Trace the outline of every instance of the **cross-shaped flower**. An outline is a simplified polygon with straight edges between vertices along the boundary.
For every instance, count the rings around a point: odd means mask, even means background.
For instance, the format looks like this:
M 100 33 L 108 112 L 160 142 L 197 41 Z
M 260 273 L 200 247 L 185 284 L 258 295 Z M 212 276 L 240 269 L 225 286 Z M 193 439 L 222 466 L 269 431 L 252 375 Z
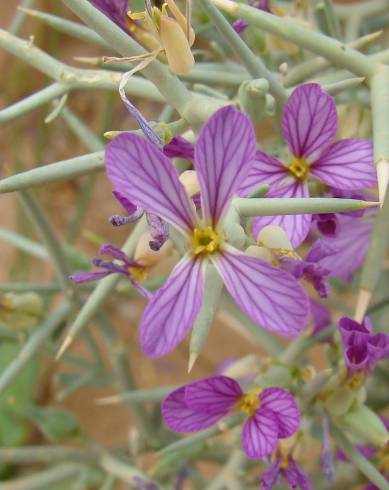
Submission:
M 187 251 L 163 286 L 156 292 L 144 311 L 140 327 L 141 344 L 144 352 L 151 357 L 159 357 L 171 351 L 185 336 L 193 324 L 201 308 L 204 294 L 204 267 L 210 260 L 224 281 L 225 287 L 242 310 L 256 323 L 266 329 L 289 336 L 297 335 L 305 326 L 308 312 L 308 301 L 304 290 L 290 274 L 272 266 L 257 258 L 248 256 L 228 243 L 224 229 L 224 222 L 234 196 L 249 172 L 255 158 L 256 144 L 254 130 L 250 121 L 245 115 L 230 106 L 216 112 L 203 127 L 195 147 L 194 164 L 201 189 L 201 216 L 196 212 L 193 202 L 189 199 L 174 167 L 162 151 L 140 136 L 132 134 L 122 134 L 106 146 L 106 170 L 115 190 L 119 192 L 131 202 L 158 216 L 175 227 L 184 237 Z

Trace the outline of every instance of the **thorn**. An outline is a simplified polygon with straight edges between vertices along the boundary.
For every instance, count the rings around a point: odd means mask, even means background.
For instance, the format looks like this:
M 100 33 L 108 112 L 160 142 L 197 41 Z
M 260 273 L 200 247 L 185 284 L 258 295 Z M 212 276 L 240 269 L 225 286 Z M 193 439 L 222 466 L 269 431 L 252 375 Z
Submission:
M 370 40 L 368 41 L 371 42 L 375 41 L 380 37 L 381 37 L 384 31 L 383 30 L 379 30 L 367 35 L 366 39 Z
M 358 323 L 362 323 L 364 318 L 371 299 L 372 297 L 372 293 L 371 291 L 367 289 L 361 288 L 358 294 L 357 303 L 354 316 L 354 320 L 358 322 Z
M 37 16 L 37 14 L 36 10 L 31 9 L 23 6 L 18 6 L 17 8 L 18 10 L 23 12 L 29 15 L 33 16 Z
M 105 397 L 96 399 L 94 402 L 98 405 L 107 405 L 119 403 L 122 401 L 121 396 L 115 395 L 116 396 Z
M 58 361 L 62 356 L 68 348 L 73 341 L 73 337 L 69 336 L 67 336 L 61 346 L 55 358 Z
M 378 201 L 362 201 L 362 208 L 367 208 L 380 206 L 382 207 L 380 202 Z
M 188 374 L 190 373 L 193 367 L 199 356 L 199 353 L 195 352 L 191 352 L 189 357 L 188 368 Z

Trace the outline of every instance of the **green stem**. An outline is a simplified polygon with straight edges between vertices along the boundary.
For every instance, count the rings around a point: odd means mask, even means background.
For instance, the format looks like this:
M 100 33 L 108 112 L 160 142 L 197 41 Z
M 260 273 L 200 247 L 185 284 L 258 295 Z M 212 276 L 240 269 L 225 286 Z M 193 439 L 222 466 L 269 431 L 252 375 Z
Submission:
M 10 24 L 8 28 L 8 31 L 13 34 L 17 34 L 17 33 L 20 29 L 25 19 L 25 14 L 22 10 L 18 10 L 20 11 L 17 11 Z M 22 0 L 20 4 L 20 7 L 30 7 L 34 4 L 35 0 Z
M 97 452 L 93 450 L 67 446 L 29 446 L 24 447 L 18 447 L 10 448 L 0 447 L 0 459 L 3 464 L 8 464 L 27 465 L 43 463 L 52 463 L 60 461 L 89 462 L 93 462 L 97 460 Z
M 239 35 L 232 27 L 231 25 L 219 11 L 209 0 L 199 0 L 205 12 L 209 15 L 216 27 L 220 35 L 223 39 L 231 48 L 242 62 L 253 78 L 264 78 L 269 81 L 270 93 L 281 103 L 285 101 L 287 97 L 287 93 L 282 85 L 277 79 L 267 68 L 258 56 L 254 54 Z
M 165 397 L 175 389 L 179 387 L 178 385 L 171 385 L 167 386 L 141 390 L 133 390 L 126 392 L 124 392 L 119 395 L 108 397 L 103 398 L 96 400 L 96 403 L 100 405 L 107 405 L 120 403 L 124 401 L 129 401 L 132 403 L 140 403 L 153 401 L 156 402 L 162 401 Z
M 239 472 L 246 461 L 246 456 L 240 449 L 236 449 L 230 456 L 216 477 L 206 486 L 205 490 L 222 490 L 226 488 L 233 489 L 231 488 L 237 489 L 242 488 L 238 482 Z
M 215 4 L 233 16 L 244 19 L 253 26 L 279 36 L 292 42 L 303 48 L 322 56 L 336 66 L 346 68 L 359 76 L 368 78 L 374 74 L 375 70 L 375 62 L 362 54 L 346 46 L 342 43 L 317 32 L 302 27 L 295 22 L 284 17 L 279 17 L 260 10 L 242 3 L 237 3 L 230 0 L 213 0 Z
M 368 208 L 368 207 L 377 206 L 378 203 L 371 203 L 366 201 L 350 199 L 326 198 L 254 198 L 250 199 L 242 198 L 237 198 L 233 200 L 233 205 L 242 217 L 268 216 L 301 214 L 310 213 L 314 214 L 319 213 L 331 213 L 349 211 Z
M 37 329 L 28 339 L 21 349 L 18 355 L 7 367 L 2 373 L 0 377 L 0 394 L 4 391 L 34 356 L 52 334 L 65 319 L 71 310 L 70 305 L 64 304 L 53 312 L 44 323 L 41 328 Z

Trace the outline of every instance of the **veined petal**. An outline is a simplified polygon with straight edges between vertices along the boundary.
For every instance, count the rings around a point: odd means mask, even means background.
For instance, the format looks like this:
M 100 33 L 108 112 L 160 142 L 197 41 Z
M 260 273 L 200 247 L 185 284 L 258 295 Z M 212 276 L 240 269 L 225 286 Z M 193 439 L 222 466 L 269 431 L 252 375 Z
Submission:
M 262 228 L 270 224 L 279 226 L 284 229 L 293 247 L 296 248 L 304 241 L 309 232 L 312 219 L 312 215 L 308 214 L 303 214 L 301 215 L 267 216 L 256 217 L 253 221 L 253 234 L 256 237 Z M 308 186 L 303 182 L 295 182 L 274 190 L 270 190 L 266 197 L 291 197 L 296 198 L 309 197 Z
M 188 141 L 180 135 L 177 135 L 172 138 L 170 142 L 166 144 L 163 148 L 163 152 L 167 157 L 171 158 L 178 157 L 193 160 L 194 156 L 194 145 Z
M 106 166 L 107 174 L 114 188 L 132 202 L 161 217 L 184 232 L 189 232 L 193 227 L 195 216 L 185 191 L 179 180 L 177 171 L 167 157 L 158 149 L 141 136 L 133 134 L 121 134 L 106 146 Z
M 128 32 L 128 27 L 127 29 L 128 21 L 127 12 L 129 9 L 128 0 L 89 0 L 94 6 L 102 12 L 116 24 L 124 30 Z
M 328 185 L 332 187 L 344 190 L 359 190 L 368 187 L 375 187 L 377 183 L 376 169 L 375 169 L 372 145 L 369 141 L 361 139 L 345 139 L 336 142 L 324 151 L 320 157 L 310 168 L 311 173 L 317 178 Z
M 255 157 L 255 148 L 256 142 L 254 130 L 251 122 L 247 116 L 229 105 L 217 111 L 202 128 L 195 149 L 195 166 L 201 189 L 202 208 L 204 216 L 210 225 L 215 226 L 223 216 L 226 211 L 232 197 L 238 190 L 249 173 Z
M 333 247 L 337 252 L 321 260 L 320 265 L 330 270 L 329 277 L 337 277 L 347 281 L 351 280 L 353 272 L 360 267 L 364 260 L 367 252 L 373 221 L 365 216 L 362 218 L 355 218 L 346 216 L 338 215 L 339 227 L 339 232 L 334 236 L 323 236 L 321 240 Z
M 316 83 L 309 83 L 300 86 L 295 89 L 289 98 L 284 107 L 282 118 L 282 132 L 292 154 L 296 157 L 303 157 L 309 161 L 313 162 L 332 141 L 336 135 L 337 127 L 337 117 L 336 106 L 333 98 Z
M 197 381 L 188 385 L 185 395 L 186 402 L 192 409 L 211 414 L 219 414 L 223 416 L 227 414 L 237 402 L 243 393 L 238 382 L 229 377 L 220 375 L 221 376 L 214 376 Z
M 257 150 L 256 153 L 256 157 L 249 173 L 239 189 L 239 196 L 245 196 L 262 184 L 268 184 L 274 187 L 282 187 L 290 181 L 292 183 L 291 177 L 288 177 L 288 172 L 286 167 L 276 158 L 265 152 Z
M 260 410 L 264 409 L 272 411 L 274 413 L 274 417 L 278 425 L 278 438 L 284 438 L 289 437 L 295 433 L 299 426 L 300 422 L 300 413 L 296 402 L 293 396 L 285 390 L 280 388 L 267 388 L 261 392 L 259 396 L 261 403 Z
M 278 433 L 277 422 L 274 418 L 273 412 L 265 409 L 260 409 L 255 412 L 255 414 L 247 420 L 243 426 L 242 433 L 242 446 L 244 451 L 249 458 L 255 459 L 270 455 L 276 448 L 278 439 L 277 434 Z
M 140 326 L 140 339 L 143 352 L 150 357 L 155 358 L 163 356 L 172 350 L 185 336 L 193 324 L 201 307 L 203 299 L 204 275 L 202 262 L 185 256 L 175 267 L 164 285 L 156 291 L 144 311 Z
M 226 250 L 211 258 L 223 280 L 226 288 L 239 307 L 256 323 L 263 328 L 291 337 L 295 336 L 306 326 L 308 313 L 308 298 L 303 288 L 290 274 L 278 268 L 274 267 L 259 259 L 242 253 L 228 245 Z
M 163 419 L 170 429 L 176 432 L 196 432 L 211 426 L 220 420 L 221 416 L 218 414 L 209 414 L 195 410 L 186 403 L 185 396 L 187 386 L 183 386 L 167 396 L 163 402 L 161 408 Z

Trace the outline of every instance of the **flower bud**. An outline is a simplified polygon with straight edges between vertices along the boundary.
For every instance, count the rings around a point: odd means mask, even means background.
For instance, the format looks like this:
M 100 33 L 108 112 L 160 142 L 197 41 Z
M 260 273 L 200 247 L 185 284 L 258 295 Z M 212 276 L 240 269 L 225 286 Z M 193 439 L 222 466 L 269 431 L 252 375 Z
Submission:
M 257 381 L 262 388 L 273 387 L 271 386 L 282 387 L 287 387 L 292 385 L 292 377 L 291 372 L 289 367 L 281 365 L 272 365 L 266 373 L 262 374 Z
M 245 251 L 248 255 L 259 258 L 263 260 L 268 263 L 273 263 L 271 262 L 275 259 L 269 249 L 262 247 L 254 245 L 250 245 Z
M 258 122 L 263 118 L 267 111 L 267 98 L 269 87 L 269 82 L 264 79 L 257 79 L 255 80 L 247 80 L 243 81 L 239 88 L 238 95 L 240 105 L 243 110 L 254 122 Z
M 187 170 L 182 173 L 179 178 L 185 189 L 188 196 L 192 197 L 197 194 L 200 193 L 200 187 L 196 171 L 191 170 Z
M 268 225 L 261 229 L 258 235 L 257 239 L 257 243 L 263 245 L 268 248 L 273 249 L 277 249 L 293 251 L 293 248 L 287 235 L 283 228 L 275 225 Z
M 349 387 L 345 387 L 341 386 L 333 391 L 330 395 L 326 398 L 324 403 L 328 411 L 332 416 L 337 417 L 344 415 L 350 408 L 354 401 L 356 397 L 356 393 Z
M 351 409 L 351 410 L 338 420 L 339 425 L 348 431 L 355 444 L 369 444 L 379 447 L 383 447 L 389 442 L 389 434 L 382 420 L 370 409 L 364 405 L 360 405 Z
M 163 259 L 171 252 L 172 248 L 172 242 L 169 240 L 165 242 L 161 248 L 157 251 L 152 250 L 149 245 L 149 242 L 154 240 L 150 232 L 144 232 L 141 236 L 136 247 L 134 255 L 134 259 L 142 265 L 149 267 L 157 264 Z
M 174 73 L 181 75 L 188 73 L 195 63 L 186 35 L 177 21 L 165 15 L 161 15 L 160 22 L 160 36 L 161 44 L 166 54 L 169 66 Z

